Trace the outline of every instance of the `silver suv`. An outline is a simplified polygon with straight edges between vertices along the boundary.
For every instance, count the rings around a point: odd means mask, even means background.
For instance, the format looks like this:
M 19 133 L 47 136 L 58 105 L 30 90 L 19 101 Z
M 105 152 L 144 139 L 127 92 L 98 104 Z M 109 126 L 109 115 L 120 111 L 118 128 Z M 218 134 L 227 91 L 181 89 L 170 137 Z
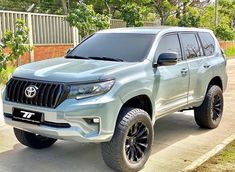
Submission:
M 221 121 L 223 110 L 223 92 L 226 88 L 227 81 L 226 68 L 226 60 L 217 40 L 210 30 L 191 28 L 172 28 L 161 27 L 157 28 L 125 28 L 100 31 L 92 35 L 83 41 L 76 47 L 67 53 L 65 57 L 36 62 L 18 67 L 9 81 L 3 94 L 3 108 L 5 122 L 14 127 L 14 132 L 18 141 L 29 147 L 38 149 L 48 147 L 55 143 L 57 139 L 66 140 L 72 140 L 80 142 L 102 142 L 102 157 L 108 166 L 118 171 L 137 171 L 141 169 L 149 158 L 153 141 L 153 127 L 156 120 L 165 115 L 188 109 L 194 109 L 196 122 L 200 127 L 213 129 L 217 127 Z

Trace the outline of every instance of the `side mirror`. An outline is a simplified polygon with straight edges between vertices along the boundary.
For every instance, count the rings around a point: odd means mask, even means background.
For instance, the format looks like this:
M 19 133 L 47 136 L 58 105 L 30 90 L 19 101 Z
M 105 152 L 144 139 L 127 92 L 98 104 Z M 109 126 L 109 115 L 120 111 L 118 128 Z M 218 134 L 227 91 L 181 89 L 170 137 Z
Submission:
M 166 52 L 168 53 L 163 53 L 159 55 L 158 59 L 156 58 L 155 58 L 153 63 L 153 67 L 161 66 L 165 66 L 174 65 L 177 63 L 178 59 L 178 53 L 174 52 Z
M 70 53 L 73 49 L 74 48 L 69 48 L 66 53 L 66 55 Z

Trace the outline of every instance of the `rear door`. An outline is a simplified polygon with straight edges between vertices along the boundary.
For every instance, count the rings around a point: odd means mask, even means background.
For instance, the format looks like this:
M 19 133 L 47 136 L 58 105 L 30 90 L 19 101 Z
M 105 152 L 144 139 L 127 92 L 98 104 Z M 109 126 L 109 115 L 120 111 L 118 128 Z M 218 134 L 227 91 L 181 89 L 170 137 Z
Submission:
M 156 102 L 155 102 L 157 114 L 158 116 L 179 109 L 184 106 L 187 105 L 188 89 L 189 83 L 189 74 L 187 62 L 183 59 L 181 48 L 178 35 L 177 33 L 171 33 L 173 34 L 168 34 L 162 37 L 159 43 L 156 51 L 155 58 L 158 58 L 160 54 L 168 52 L 175 52 L 179 54 L 179 56 L 178 61 L 176 65 L 168 66 L 160 66 L 156 68 L 155 75 L 156 79 L 155 80 L 159 83 L 154 84 L 159 87 L 157 89 L 156 87 L 157 93 L 156 98 Z
M 197 102 L 201 102 L 204 96 L 205 89 L 207 88 L 208 81 L 207 81 L 211 74 L 210 73 L 210 66 L 208 63 L 208 57 L 204 55 L 204 50 L 202 49 L 201 42 L 199 38 L 197 33 L 191 32 L 185 32 L 187 33 L 182 33 L 181 32 L 180 37 L 182 44 L 183 52 L 184 56 L 187 60 L 189 68 L 190 78 L 189 83 L 188 102 L 189 104 Z

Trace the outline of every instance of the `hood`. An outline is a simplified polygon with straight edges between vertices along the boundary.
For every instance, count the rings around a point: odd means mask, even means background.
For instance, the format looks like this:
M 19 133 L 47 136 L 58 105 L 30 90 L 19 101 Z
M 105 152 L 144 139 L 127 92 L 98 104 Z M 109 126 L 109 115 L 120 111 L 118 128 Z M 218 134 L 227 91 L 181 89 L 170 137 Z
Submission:
M 13 77 L 27 78 L 30 79 L 50 81 L 61 82 L 77 82 L 96 81 L 102 78 L 102 76 L 112 73 L 113 75 L 113 70 L 119 70 L 122 68 L 126 68 L 134 63 L 120 62 L 109 61 L 97 60 L 92 60 L 74 59 L 58 58 L 53 59 L 45 60 L 24 65 L 17 68 L 13 75 Z

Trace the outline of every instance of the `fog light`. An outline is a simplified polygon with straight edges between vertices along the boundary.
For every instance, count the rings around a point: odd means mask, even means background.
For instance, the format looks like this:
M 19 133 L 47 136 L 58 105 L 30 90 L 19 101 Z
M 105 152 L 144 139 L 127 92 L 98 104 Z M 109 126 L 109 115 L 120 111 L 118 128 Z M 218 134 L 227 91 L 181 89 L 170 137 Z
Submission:
M 100 123 L 100 119 L 98 118 L 93 118 L 92 121 L 94 123 Z

